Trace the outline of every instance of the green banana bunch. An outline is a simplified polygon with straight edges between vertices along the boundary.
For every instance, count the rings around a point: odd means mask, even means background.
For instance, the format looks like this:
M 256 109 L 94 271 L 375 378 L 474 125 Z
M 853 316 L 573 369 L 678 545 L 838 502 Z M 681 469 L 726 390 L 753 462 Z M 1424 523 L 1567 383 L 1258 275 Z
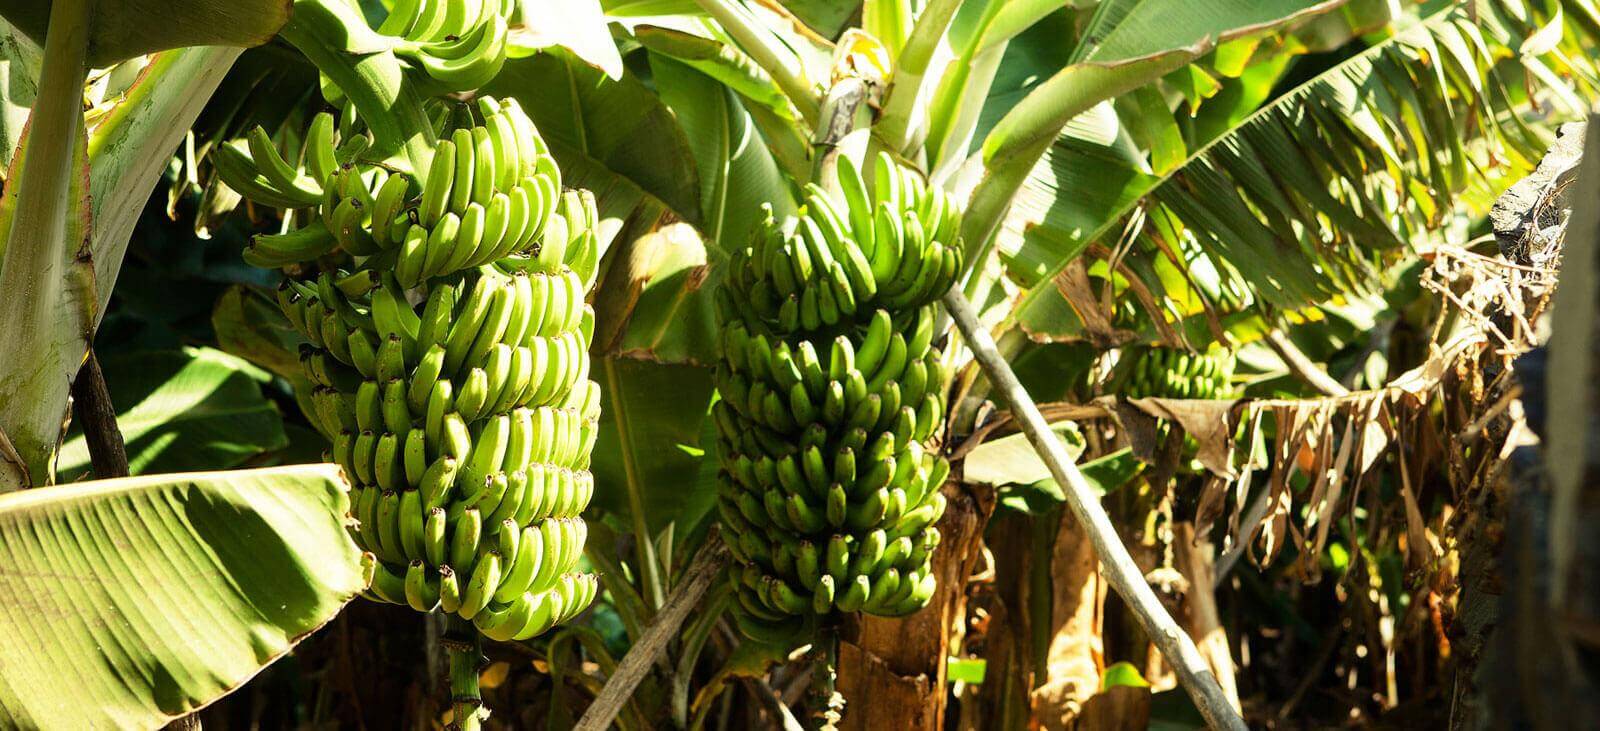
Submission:
M 560 173 L 537 131 L 516 102 L 479 98 L 474 110 L 453 115 L 462 124 L 439 140 L 428 169 L 416 176 L 362 160 L 369 138 L 358 121 L 321 114 L 310 124 L 300 161 L 285 160 L 260 129 L 219 151 L 218 169 L 248 198 L 291 209 L 297 229 L 256 238 L 244 254 L 255 265 L 318 271 L 283 283 L 278 292 L 279 307 L 303 338 L 301 366 L 314 387 L 306 400 L 310 420 L 331 439 L 330 455 L 353 481 L 351 534 L 365 551 L 370 597 L 426 611 L 442 610 L 472 621 L 484 635 L 498 640 L 532 637 L 586 609 L 597 591 L 596 578 L 576 570 L 588 532 L 580 514 L 594 493 L 589 461 L 598 429 L 600 388 L 588 378 L 595 313 L 586 302 L 599 263 L 598 211 L 588 191 L 561 191 Z
M 890 617 L 912 613 L 926 604 L 936 585 L 929 558 L 940 539 L 935 525 L 946 505 L 940 490 L 950 466 L 930 445 L 943 418 L 945 374 L 935 339 L 934 301 L 951 286 L 960 267 L 959 212 L 946 196 L 885 156 L 877 160 L 871 192 L 850 160 L 839 159 L 840 201 L 812 185 L 801 213 L 780 223 L 769 214 L 750 244 L 732 254 L 725 286 L 717 293 L 722 355 L 715 376 L 721 399 L 712 407 L 721 446 L 720 522 L 739 567 L 729 575 L 738 599 L 738 624 L 753 639 L 780 642 L 792 640 L 823 615 L 861 611 Z
M 1235 354 L 1217 343 L 1212 343 L 1204 354 L 1174 348 L 1152 347 L 1135 350 L 1119 367 L 1120 393 L 1128 398 L 1153 397 L 1191 399 L 1229 399 L 1238 397 L 1232 383 L 1235 364 Z
M 385 20 L 378 29 L 379 33 L 400 39 L 393 49 L 396 54 L 430 79 L 436 90 L 442 92 L 468 91 L 484 86 L 498 74 L 507 57 L 507 29 L 518 16 L 519 0 L 398 0 Z

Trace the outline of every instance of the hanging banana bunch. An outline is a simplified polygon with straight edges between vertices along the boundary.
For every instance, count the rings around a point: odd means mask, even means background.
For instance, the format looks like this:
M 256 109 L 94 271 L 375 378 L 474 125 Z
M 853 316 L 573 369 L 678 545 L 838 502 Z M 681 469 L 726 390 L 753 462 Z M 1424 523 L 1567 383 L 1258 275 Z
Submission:
M 1128 398 L 1228 399 L 1237 397 L 1232 381 L 1235 367 L 1235 353 L 1217 343 L 1212 343 L 1204 354 L 1175 348 L 1153 347 L 1136 349 L 1119 369 L 1121 382 L 1117 392 Z
M 718 507 L 726 540 L 739 565 L 732 573 L 742 630 L 757 640 L 790 641 L 810 623 L 838 611 L 903 616 L 924 607 L 936 586 L 929 559 L 940 538 L 934 525 L 946 506 L 940 490 L 949 466 L 931 445 L 944 414 L 944 373 L 935 335 L 934 301 L 952 285 L 960 268 L 959 213 L 948 197 L 884 155 L 877 159 L 871 192 L 850 160 L 839 157 L 840 202 L 812 185 L 800 215 L 781 222 L 769 217 L 748 246 L 735 252 L 717 302 L 723 354 L 715 376 L 721 399 L 714 407 L 723 467 Z
M 581 512 L 595 488 L 588 467 L 599 415 L 599 388 L 587 378 L 594 311 L 584 302 L 598 265 L 597 211 L 588 192 L 562 191 L 560 173 L 534 126 L 515 100 L 478 99 L 475 113 L 439 116 L 467 123 L 441 134 L 427 171 L 416 177 L 361 160 L 370 140 L 358 121 L 320 113 L 308 128 L 301 161 L 291 164 L 260 129 L 217 150 L 216 167 L 229 186 L 258 202 L 291 210 L 292 231 L 256 237 L 244 254 L 256 266 L 321 270 L 285 281 L 279 291 L 280 308 L 305 338 L 301 364 L 314 385 L 308 416 L 332 441 L 331 456 L 354 482 L 352 535 L 368 555 L 371 597 L 425 611 L 438 609 L 471 621 L 493 639 L 529 638 L 585 609 L 596 593 L 596 579 L 575 570 L 587 536 Z
M 520 0 L 398 0 L 378 31 L 401 40 L 393 49 L 397 55 L 433 81 L 434 90 L 444 92 L 468 91 L 484 86 L 498 74 L 507 57 L 507 29 L 518 16 Z

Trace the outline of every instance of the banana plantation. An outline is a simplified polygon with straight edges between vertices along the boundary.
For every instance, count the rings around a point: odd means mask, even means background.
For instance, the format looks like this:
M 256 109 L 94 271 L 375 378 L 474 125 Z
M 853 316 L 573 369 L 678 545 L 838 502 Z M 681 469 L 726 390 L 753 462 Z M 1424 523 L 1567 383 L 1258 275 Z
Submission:
M 832 729 L 901 731 L 1063 729 L 1600 729 L 1600 259 L 1599 0 L 0 0 L 0 729 Z

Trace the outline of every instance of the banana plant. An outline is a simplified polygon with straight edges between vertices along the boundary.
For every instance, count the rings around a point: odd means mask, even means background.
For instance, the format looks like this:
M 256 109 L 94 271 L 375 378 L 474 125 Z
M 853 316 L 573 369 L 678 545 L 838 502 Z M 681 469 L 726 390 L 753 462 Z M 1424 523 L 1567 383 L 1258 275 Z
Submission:
M 338 516 L 348 510 L 347 486 L 337 469 L 324 465 L 121 478 L 39 488 L 0 496 L 0 582 L 9 597 L 0 624 L 10 640 L 0 652 L 0 722 L 9 727 L 108 727 L 153 728 L 193 711 L 238 686 L 330 619 L 365 586 L 358 553 Z
M 140 3 L 65 0 L 49 3 L 19 2 L 0 4 L 0 14 L 42 48 L 40 73 L 27 125 L 11 158 L 0 213 L 0 287 L 11 294 L 0 308 L 0 343 L 14 356 L 0 364 L 0 390 L 29 397 L 7 399 L 0 406 L 0 492 L 54 482 L 53 458 L 62 436 L 68 389 L 84 359 L 109 296 L 134 222 L 170 153 L 242 46 L 264 43 L 286 21 L 288 6 L 279 0 L 233 3 L 197 1 L 165 4 L 153 15 Z M 81 109 L 86 79 L 92 69 L 127 63 L 144 65 L 137 80 L 89 121 Z
M 288 14 L 284 2 L 174 2 L 155 8 L 136 3 L 65 0 L 52 3 L 4 3 L 8 74 L 6 152 L 10 162 L 0 207 L 0 287 L 11 293 L 0 308 L 8 357 L 0 365 L 0 465 L 0 578 L 11 600 L 1 622 L 10 641 L 0 663 L 0 726 L 154 728 L 211 702 L 246 681 L 332 617 L 365 585 L 357 552 L 338 516 L 347 511 L 346 483 L 338 471 L 324 466 L 137 477 L 53 485 L 69 390 L 110 296 L 130 233 L 173 149 L 240 48 L 269 39 Z M 19 131 L 12 123 L 24 111 L 26 122 Z M 70 686 L 48 681 L 71 675 Z
M 1501 164 L 1520 168 L 1551 121 L 1528 114 L 1536 106 L 1566 113 L 1578 107 L 1563 85 L 1592 86 L 1594 73 L 1581 49 L 1590 38 L 1591 2 L 1420 3 L 1390 15 L 1390 3 L 1294 0 L 1252 3 L 1143 0 L 1062 3 L 936 0 L 911 9 L 889 1 L 860 4 L 861 34 L 839 35 L 855 4 L 830 14 L 734 0 L 615 2 L 582 17 L 566 42 L 531 44 L 481 90 L 500 98 L 520 98 L 573 185 L 595 191 L 607 247 L 596 299 L 595 373 L 608 402 L 596 455 L 597 503 L 609 529 L 590 552 L 628 637 L 635 640 L 671 594 L 701 536 L 715 486 L 715 438 L 704 426 L 715 396 L 708 367 L 718 360 L 713 297 L 768 201 L 779 219 L 795 209 L 805 182 L 834 185 L 825 164 L 840 80 L 860 80 L 875 90 L 844 126 L 864 129 L 841 145 L 854 160 L 882 150 L 964 202 L 965 287 L 1008 354 L 1020 359 L 1040 352 L 1032 339 L 1180 345 L 1254 337 L 1267 317 L 1372 289 L 1458 203 L 1474 206 Z M 284 34 L 332 78 L 373 87 L 351 101 L 374 120 L 388 165 L 418 169 L 432 143 L 398 77 L 396 52 L 367 37 L 318 34 L 308 15 Z M 704 647 L 729 669 L 741 664 L 712 612 L 658 678 L 669 706 L 680 722 L 706 708 L 686 686 Z M 961 347 L 951 347 L 948 365 L 960 396 L 952 437 L 969 431 L 984 380 Z M 1312 51 L 1348 47 L 1358 34 L 1369 47 L 1332 66 L 1299 64 Z M 1128 318 L 1098 317 L 1091 306 L 1111 297 L 1139 300 Z M 301 3 L 309 13 L 350 14 L 340 3 Z M 621 27 L 615 49 L 596 43 L 608 21 Z M 729 596 L 712 593 L 706 606 L 726 608 Z M 933 657 L 929 677 L 942 677 L 944 660 Z M 1314 78 L 1290 86 L 1297 66 Z
M 1590 3 L 1422 3 L 1399 8 L 1372 2 L 1195 3 L 1158 0 L 1107 0 L 1099 3 L 929 2 L 907 14 L 896 3 L 863 3 L 860 16 L 869 40 L 826 32 L 771 5 L 717 0 L 671 3 L 603 2 L 608 17 L 628 30 L 625 57 L 649 59 L 630 68 L 655 79 L 664 57 L 722 83 L 791 187 L 809 179 L 819 154 L 811 145 L 830 92 L 823 80 L 875 75 L 881 93 L 865 118 L 869 148 L 889 150 L 965 200 L 966 288 L 1011 357 L 1025 356 L 1035 339 L 1192 344 L 1257 337 L 1269 316 L 1383 286 L 1379 274 L 1414 251 L 1406 245 L 1439 228 L 1452 205 L 1478 205 L 1501 164 L 1523 167 L 1553 121 L 1580 108 L 1565 85 L 1590 86 L 1595 73 L 1580 49 L 1589 37 Z M 730 237 L 680 205 L 676 220 L 625 216 L 608 275 L 632 288 L 602 287 L 602 299 L 625 298 L 620 326 L 615 356 L 668 362 L 636 369 L 710 364 L 716 348 L 703 334 Z M 1081 300 L 1066 300 L 1071 267 L 1127 248 L 1118 241 L 1135 242 L 1113 274 L 1091 274 L 1104 296 L 1137 299 L 1131 317 L 1108 331 Z M 1275 88 L 1306 53 L 1345 46 L 1362 33 L 1373 46 L 1296 87 Z M 656 256 L 669 234 L 674 243 L 697 237 L 706 254 L 686 278 L 648 276 L 656 261 L 674 274 L 682 264 Z M 740 190 L 740 174 L 714 158 L 696 157 L 703 190 Z M 964 391 L 982 379 L 958 348 L 954 372 Z M 658 292 L 671 314 L 658 318 L 633 304 Z M 677 138 L 670 130 L 650 129 L 657 154 Z M 1285 229 L 1283 220 L 1314 220 L 1317 231 Z M 956 434 L 970 427 L 971 410 L 959 408 Z M 1319 162 L 1281 155 L 1323 149 Z M 686 130 L 702 117 L 673 108 Z M 1529 115 L 1536 105 L 1562 113 L 1548 120 Z

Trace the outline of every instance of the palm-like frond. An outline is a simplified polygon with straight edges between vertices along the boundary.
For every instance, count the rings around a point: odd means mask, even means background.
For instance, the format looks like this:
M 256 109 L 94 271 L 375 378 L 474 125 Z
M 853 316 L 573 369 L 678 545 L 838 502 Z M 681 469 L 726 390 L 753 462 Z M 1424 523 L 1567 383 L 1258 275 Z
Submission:
M 1586 110 L 1569 88 L 1595 89 L 1599 72 L 1587 53 L 1600 29 L 1591 0 L 1564 0 L 1532 6 L 1517 0 L 1492 0 L 1470 8 L 1459 3 L 1429 2 L 1387 39 L 1330 69 L 1250 115 L 1162 176 L 1138 168 L 1137 163 L 1062 138 L 1035 168 L 1006 223 L 999 249 L 1009 272 L 1025 289 L 1010 316 L 1036 337 L 1069 338 L 1081 333 L 1082 323 L 1051 282 L 1091 245 L 1122 229 L 1136 211 L 1129 263 L 1151 289 L 1185 302 L 1173 314 L 1181 317 L 1205 307 L 1235 309 L 1251 302 L 1289 309 L 1376 287 L 1387 264 L 1405 255 L 1410 241 L 1433 229 L 1461 203 L 1486 203 L 1464 193 L 1489 187 L 1493 180 L 1514 180 L 1537 160 L 1551 125 Z M 1218 274 L 1210 283 L 1170 273 L 1213 270 Z

